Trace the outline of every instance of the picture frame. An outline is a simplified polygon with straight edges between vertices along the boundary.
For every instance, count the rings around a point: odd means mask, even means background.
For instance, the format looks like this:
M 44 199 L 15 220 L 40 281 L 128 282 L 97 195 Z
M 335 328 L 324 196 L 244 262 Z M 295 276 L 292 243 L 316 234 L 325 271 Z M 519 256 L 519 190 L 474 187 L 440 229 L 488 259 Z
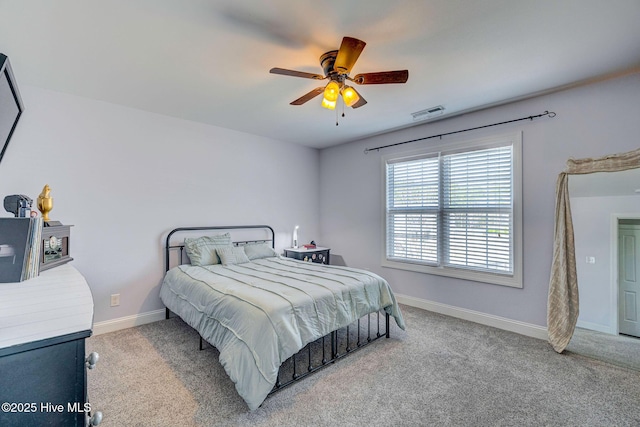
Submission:
M 8 57 L 0 52 L 0 142 L 1 146 L 0 157 L 1 162 L 5 154 L 10 141 L 19 120 L 24 110 L 24 107 L 12 69 Z

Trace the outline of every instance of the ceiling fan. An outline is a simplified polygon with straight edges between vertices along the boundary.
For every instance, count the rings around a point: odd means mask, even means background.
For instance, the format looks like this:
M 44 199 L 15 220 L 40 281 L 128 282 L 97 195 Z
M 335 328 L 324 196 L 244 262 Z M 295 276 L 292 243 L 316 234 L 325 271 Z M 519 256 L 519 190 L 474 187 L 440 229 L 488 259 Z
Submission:
M 353 82 L 360 85 L 369 84 L 405 83 L 408 79 L 408 70 L 388 71 L 358 74 L 351 78 L 349 74 L 365 46 L 366 42 L 350 37 L 344 37 L 339 50 L 334 50 L 324 53 L 320 58 L 320 64 L 324 71 L 324 75 L 310 73 L 280 68 L 272 68 L 269 73 L 319 80 L 330 79 L 327 85 L 316 88 L 290 103 L 292 105 L 301 105 L 324 92 L 322 107 L 334 110 L 338 99 L 341 95 L 345 105 L 356 109 L 368 103 L 353 87 L 346 84 L 348 82 Z

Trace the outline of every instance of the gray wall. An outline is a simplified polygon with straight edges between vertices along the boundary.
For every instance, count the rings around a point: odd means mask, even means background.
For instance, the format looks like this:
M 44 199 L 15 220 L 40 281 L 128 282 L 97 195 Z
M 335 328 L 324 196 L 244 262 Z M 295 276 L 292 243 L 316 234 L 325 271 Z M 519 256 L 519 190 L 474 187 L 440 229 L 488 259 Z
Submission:
M 158 288 L 163 274 L 162 244 L 168 230 L 178 226 L 209 224 L 268 223 L 276 228 L 278 249 L 289 245 L 293 225 L 300 224 L 300 241 L 314 239 L 342 257 L 348 265 L 367 268 L 384 276 L 400 294 L 539 325 L 546 325 L 546 304 L 552 245 L 555 179 L 568 157 L 591 157 L 640 147 L 640 74 L 634 74 L 363 140 L 319 151 L 255 136 L 30 87 L 20 87 L 27 108 L 0 167 L 0 195 L 23 193 L 35 199 L 45 184 L 50 184 L 55 202 L 51 217 L 72 225 L 73 264 L 86 276 L 94 296 L 96 322 L 159 310 Z M 445 138 L 451 142 L 499 133 L 523 131 L 524 241 L 524 289 L 517 289 L 379 267 L 382 254 L 382 181 L 380 153 L 362 154 L 365 148 L 536 114 L 546 110 L 555 111 L 559 116 Z M 109 295 L 121 293 L 121 307 L 109 308 Z M 384 151 L 398 152 L 420 148 L 428 141 Z M 299 172 L 305 179 L 293 179 Z
M 276 246 L 280 249 L 290 245 L 293 226 L 299 223 L 301 241 L 318 238 L 318 202 L 319 154 L 317 150 L 233 131 L 31 87 L 20 86 L 26 110 L 0 165 L 0 196 L 18 193 L 25 194 L 35 200 L 45 184 L 49 184 L 55 202 L 50 218 L 75 226 L 71 228 L 73 264 L 87 279 L 93 293 L 96 322 L 139 314 L 163 308 L 158 296 L 159 287 L 164 271 L 163 238 L 174 227 L 202 225 L 269 224 L 276 230 Z M 109 307 L 112 293 L 121 293 L 121 306 L 114 308 Z
M 598 156 L 635 149 L 640 146 L 640 74 L 633 74 L 501 106 L 322 150 L 320 156 L 321 191 L 320 196 L 320 216 L 323 244 L 330 246 L 333 252 L 342 256 L 347 265 L 367 268 L 387 278 L 396 292 L 403 295 L 542 326 L 546 325 L 546 307 L 552 250 L 556 177 L 564 169 L 566 159 Z M 452 142 L 501 133 L 523 131 L 524 288 L 518 289 L 381 267 L 383 240 L 383 200 L 381 154 L 414 150 L 429 145 L 429 140 L 366 154 L 363 149 L 542 113 L 546 110 L 557 112 L 557 117 L 517 123 L 443 138 Z M 435 100 L 433 104 L 443 103 L 446 109 L 446 100 Z

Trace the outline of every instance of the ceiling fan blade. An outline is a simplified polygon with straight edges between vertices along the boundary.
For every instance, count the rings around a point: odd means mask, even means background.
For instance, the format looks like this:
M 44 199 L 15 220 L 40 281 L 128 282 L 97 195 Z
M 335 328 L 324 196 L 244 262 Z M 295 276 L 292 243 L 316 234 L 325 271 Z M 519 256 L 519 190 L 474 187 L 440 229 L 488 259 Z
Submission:
M 314 79 L 318 80 L 322 80 L 327 77 L 317 74 L 310 73 L 298 71 L 279 68 L 272 68 L 269 72 L 273 74 L 277 74 L 297 77 Z
M 344 37 L 335 60 L 334 66 L 334 70 L 342 74 L 348 74 L 351 70 L 360 55 L 366 44 L 365 42 L 351 37 Z
M 350 107 L 355 108 L 353 109 L 358 108 L 368 103 L 367 102 L 364 98 L 363 98 L 361 94 L 358 93 L 359 97 L 359 100 Z M 355 92 L 355 89 L 354 90 Z
M 400 70 L 396 71 L 377 72 L 369 73 L 357 74 L 352 80 L 358 84 L 378 84 L 401 83 L 405 83 L 408 79 L 409 70 Z
M 291 102 L 290 105 L 301 105 L 312 99 L 320 94 L 324 92 L 325 87 L 318 87 L 299 98 Z

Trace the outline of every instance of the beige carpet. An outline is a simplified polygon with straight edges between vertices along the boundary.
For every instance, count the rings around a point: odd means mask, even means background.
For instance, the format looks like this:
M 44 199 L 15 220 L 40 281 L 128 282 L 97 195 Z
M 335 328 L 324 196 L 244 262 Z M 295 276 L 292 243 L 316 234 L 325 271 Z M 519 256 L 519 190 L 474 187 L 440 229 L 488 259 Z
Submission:
M 87 340 L 87 350 L 100 352 L 100 362 L 88 375 L 90 400 L 93 408 L 104 413 L 103 427 L 124 426 L 363 426 L 378 425 L 491 426 L 640 426 L 640 373 L 573 354 L 559 355 L 546 342 L 402 305 L 408 332 L 392 327 L 392 338 L 380 340 L 331 366 L 268 398 L 260 408 L 251 413 L 217 360 L 217 349 L 198 350 L 198 335 L 178 318 L 93 337 Z

